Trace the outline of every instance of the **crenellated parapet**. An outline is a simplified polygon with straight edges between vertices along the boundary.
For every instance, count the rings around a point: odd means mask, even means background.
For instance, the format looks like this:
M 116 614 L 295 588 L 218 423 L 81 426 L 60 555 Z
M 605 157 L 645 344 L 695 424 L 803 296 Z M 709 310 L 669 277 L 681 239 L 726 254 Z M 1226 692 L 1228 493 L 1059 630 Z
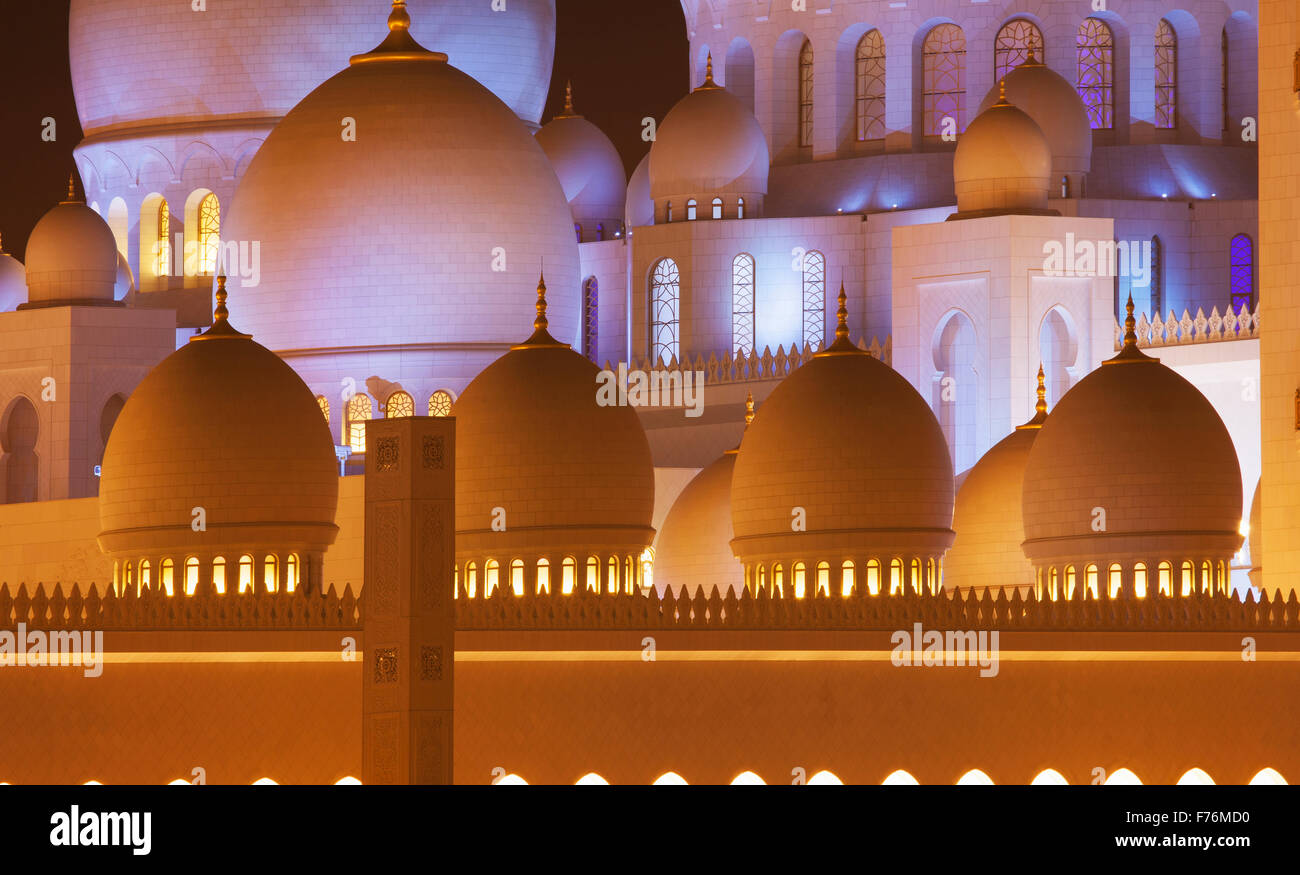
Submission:
M 1164 321 L 1154 320 L 1144 313 L 1138 321 L 1136 328 L 1139 348 L 1254 339 L 1260 336 L 1260 305 L 1257 304 L 1253 314 L 1244 304 L 1239 313 L 1234 313 L 1229 309 L 1222 316 L 1216 306 L 1208 317 L 1200 307 L 1194 317 L 1185 309 L 1180 320 L 1172 310 Z M 1123 341 L 1124 327 L 1116 321 L 1114 348 L 1119 351 Z
M 703 372 L 706 384 L 720 384 L 783 379 L 812 358 L 820 350 L 807 343 L 801 349 L 793 342 L 789 347 L 779 346 L 775 352 L 766 346 L 760 355 L 756 349 L 747 354 L 743 351 L 725 352 L 720 356 L 715 352 L 706 358 L 701 354 L 680 362 L 674 356 L 670 361 L 646 359 L 626 365 L 626 372 L 641 371 L 649 374 L 654 372 L 691 371 Z M 857 347 L 886 364 L 892 364 L 892 337 L 887 336 L 883 342 L 876 336 L 868 346 L 861 337 L 855 341 Z M 604 368 L 617 373 L 618 365 L 606 362 Z

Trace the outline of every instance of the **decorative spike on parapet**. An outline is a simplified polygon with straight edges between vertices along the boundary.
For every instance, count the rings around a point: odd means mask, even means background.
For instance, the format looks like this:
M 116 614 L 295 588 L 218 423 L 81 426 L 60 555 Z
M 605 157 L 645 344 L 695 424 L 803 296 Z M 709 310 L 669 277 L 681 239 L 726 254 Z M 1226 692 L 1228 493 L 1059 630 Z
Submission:
M 364 662 L 361 667 L 363 783 L 449 785 L 453 782 L 453 736 L 455 625 L 454 577 L 455 523 L 455 418 L 409 417 L 366 422 Z

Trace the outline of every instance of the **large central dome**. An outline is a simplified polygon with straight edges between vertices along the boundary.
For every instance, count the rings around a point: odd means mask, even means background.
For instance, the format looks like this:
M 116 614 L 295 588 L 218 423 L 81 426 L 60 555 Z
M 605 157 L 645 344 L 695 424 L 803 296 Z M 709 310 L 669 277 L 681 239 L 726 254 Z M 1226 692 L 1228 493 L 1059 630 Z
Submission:
M 440 54 L 425 50 L 410 37 L 405 7 L 395 7 L 387 41 L 314 90 L 279 123 L 251 163 L 235 197 L 223 239 L 260 243 L 261 284 L 241 283 L 241 320 L 272 350 L 406 349 L 412 344 L 445 351 L 492 343 L 505 350 L 513 334 L 505 317 L 529 306 L 527 291 L 541 263 L 563 293 L 552 300 L 552 324 L 563 341 L 574 339 L 577 327 L 578 254 L 567 201 L 545 154 L 510 108 Z

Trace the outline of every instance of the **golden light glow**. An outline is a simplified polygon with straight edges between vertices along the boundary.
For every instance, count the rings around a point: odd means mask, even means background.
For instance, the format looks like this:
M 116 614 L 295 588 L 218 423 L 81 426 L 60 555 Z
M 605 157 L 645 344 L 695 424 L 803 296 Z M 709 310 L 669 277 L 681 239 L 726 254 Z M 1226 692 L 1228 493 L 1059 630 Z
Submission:
M 1108 776 L 1103 785 L 1132 786 L 1142 785 L 1142 781 L 1130 770 L 1126 768 L 1121 768 Z
M 765 781 L 753 771 L 745 771 L 736 776 L 730 783 L 734 786 L 755 786 L 766 785 Z
M 900 769 L 891 773 L 881 782 L 883 786 L 915 786 L 920 784 L 910 773 L 905 770 Z
M 1049 768 L 1043 770 L 1031 780 L 1031 785 L 1050 786 L 1061 786 L 1068 785 L 1068 782 L 1063 775 L 1054 769 Z
M 689 783 L 676 772 L 668 771 L 653 781 L 653 785 L 664 786 L 685 786 Z
M 821 770 L 814 774 L 807 782 L 807 786 L 822 786 L 843 785 L 844 782 L 832 772 L 827 770 Z
M 960 786 L 992 786 L 994 783 L 990 777 L 984 772 L 978 769 L 972 769 L 961 776 L 956 783 Z
M 1270 767 L 1261 770 L 1250 780 L 1249 785 L 1274 785 L 1279 786 L 1288 784 L 1281 774 Z
M 596 773 L 592 772 L 585 775 L 576 781 L 574 785 L 581 786 L 608 786 L 609 782 Z
M 358 786 L 362 785 L 362 781 L 352 776 L 346 776 L 335 782 L 335 786 Z
M 1214 780 L 1203 770 L 1199 768 L 1192 768 L 1182 775 L 1177 782 L 1178 785 L 1199 785 L 1206 786 L 1215 784 Z

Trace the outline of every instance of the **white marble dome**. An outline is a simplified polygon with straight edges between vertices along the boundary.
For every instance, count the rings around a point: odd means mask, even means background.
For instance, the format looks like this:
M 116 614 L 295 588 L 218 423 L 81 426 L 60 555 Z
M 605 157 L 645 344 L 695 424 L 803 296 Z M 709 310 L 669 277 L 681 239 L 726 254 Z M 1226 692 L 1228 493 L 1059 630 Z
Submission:
M 655 206 L 650 194 L 649 167 L 649 155 L 648 152 L 635 169 L 628 183 L 626 199 L 625 222 L 628 229 L 654 224 Z
M 112 302 L 117 275 L 118 252 L 112 231 L 100 215 L 85 204 L 74 200 L 71 192 L 69 198 L 48 211 L 37 223 L 29 237 L 24 261 L 27 285 L 27 301 L 31 304 L 79 303 L 88 304 Z
M 993 213 L 1042 212 L 1047 209 L 1048 190 L 1052 172 L 1052 154 L 1044 131 L 1028 114 L 1003 98 L 976 117 L 959 138 L 954 156 L 953 171 L 959 214 L 979 215 Z
M 540 129 L 535 137 L 549 159 L 571 208 L 574 222 L 583 225 L 584 239 L 595 239 L 596 225 L 604 225 L 607 237 L 612 238 L 616 224 L 624 218 L 627 183 L 622 161 L 612 142 L 596 125 L 575 113 L 570 100 L 563 111 Z
M 149 0 L 71 0 L 69 42 L 72 79 L 81 124 L 87 136 L 150 122 L 281 118 L 310 91 L 341 68 L 349 57 L 374 45 L 374 26 L 384 9 L 383 0 L 314 0 L 309 4 L 268 3 L 263 0 L 223 0 L 207 3 L 207 12 L 194 13 L 189 2 L 160 3 Z M 536 125 L 541 116 L 550 81 L 555 47 L 555 0 L 510 0 L 507 13 L 494 12 L 489 2 L 448 2 L 444 0 L 408 0 L 414 38 L 448 54 L 450 62 L 485 85 L 527 122 Z
M 519 335 L 519 315 L 531 308 L 531 290 L 542 262 L 559 293 L 551 298 L 551 330 L 565 343 L 577 339 L 579 259 L 567 200 L 543 150 L 511 110 L 471 77 L 415 43 L 399 22 L 377 50 L 354 58 L 351 65 L 313 91 L 278 124 L 251 163 L 237 191 L 223 231 L 226 240 L 260 241 L 262 271 L 257 286 L 230 279 L 239 289 L 241 323 L 272 350 L 391 350 L 415 344 L 454 356 L 474 344 L 499 344 L 502 350 Z M 355 121 L 355 142 L 344 139 L 341 119 Z
M 1091 167 L 1093 134 L 1087 110 L 1074 85 L 1033 56 L 1004 77 L 1006 99 L 1031 117 L 1046 136 L 1052 155 L 1052 169 L 1055 176 L 1087 173 Z M 999 100 L 999 88 L 995 85 L 980 104 L 980 114 Z
M 708 215 L 707 206 L 713 197 L 722 197 L 726 203 L 726 216 L 733 215 L 735 198 L 744 197 L 749 217 L 757 216 L 767 192 L 770 160 L 766 136 L 753 114 L 742 101 L 726 89 L 714 84 L 710 75 L 704 84 L 678 102 L 659 125 L 649 156 L 650 192 L 658 215 L 663 215 L 666 202 L 674 203 L 674 220 L 685 219 L 685 203 L 691 197 L 698 201 L 701 216 Z
M 14 310 L 27 299 L 26 272 L 22 263 L 0 247 L 0 312 L 9 312 Z

